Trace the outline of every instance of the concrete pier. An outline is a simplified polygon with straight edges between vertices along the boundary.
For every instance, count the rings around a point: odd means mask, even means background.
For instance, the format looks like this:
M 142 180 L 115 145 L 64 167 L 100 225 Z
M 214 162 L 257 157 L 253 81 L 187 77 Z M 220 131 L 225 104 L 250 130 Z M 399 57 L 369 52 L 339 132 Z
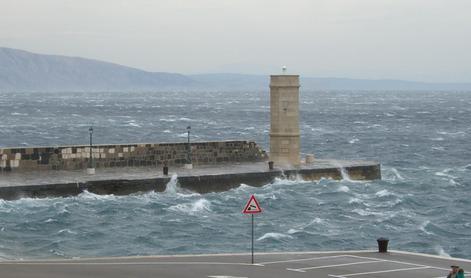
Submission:
M 348 175 L 351 180 L 372 180 L 381 178 L 380 164 L 373 161 L 358 161 L 324 160 L 317 159 L 314 163 L 280 168 L 275 165 L 274 170 L 269 170 L 267 162 L 253 162 L 210 165 L 202 165 L 196 168 L 190 169 L 170 167 L 168 175 L 163 175 L 162 167 L 146 167 L 134 168 L 130 167 L 97 169 L 96 175 L 88 175 L 85 170 L 69 171 L 71 170 L 17 172 L 5 173 L 1 175 L 0 184 L 0 198 L 9 200 L 25 197 L 33 197 L 70 196 L 76 195 L 86 190 L 96 194 L 107 194 L 124 195 L 139 192 L 155 191 L 160 192 L 164 191 L 173 174 L 177 175 L 178 186 L 200 193 L 215 192 L 223 191 L 240 186 L 242 183 L 253 186 L 260 186 L 270 183 L 276 178 L 315 180 L 323 178 L 342 179 L 342 173 Z

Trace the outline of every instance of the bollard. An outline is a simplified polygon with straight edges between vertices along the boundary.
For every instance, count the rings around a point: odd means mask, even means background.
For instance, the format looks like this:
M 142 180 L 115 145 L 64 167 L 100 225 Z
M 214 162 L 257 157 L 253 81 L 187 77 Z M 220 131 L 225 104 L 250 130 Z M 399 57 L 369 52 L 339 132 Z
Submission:
M 168 174 L 168 166 L 164 166 L 163 169 L 163 175 L 167 176 Z
M 274 168 L 274 162 L 273 161 L 269 161 L 268 163 L 269 167 L 269 170 L 273 170 Z
M 377 239 L 378 245 L 378 252 L 381 253 L 387 253 L 388 244 L 389 240 L 388 238 L 381 237 Z

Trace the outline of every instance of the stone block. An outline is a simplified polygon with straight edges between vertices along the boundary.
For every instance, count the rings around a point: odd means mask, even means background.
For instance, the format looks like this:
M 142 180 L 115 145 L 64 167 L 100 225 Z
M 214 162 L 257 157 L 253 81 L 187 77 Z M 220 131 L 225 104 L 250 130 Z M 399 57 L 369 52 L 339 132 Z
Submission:
M 21 160 L 21 153 L 16 153 L 15 156 L 15 160 Z
M 18 168 L 20 164 L 19 161 L 20 160 L 10 160 L 10 167 L 13 168 Z

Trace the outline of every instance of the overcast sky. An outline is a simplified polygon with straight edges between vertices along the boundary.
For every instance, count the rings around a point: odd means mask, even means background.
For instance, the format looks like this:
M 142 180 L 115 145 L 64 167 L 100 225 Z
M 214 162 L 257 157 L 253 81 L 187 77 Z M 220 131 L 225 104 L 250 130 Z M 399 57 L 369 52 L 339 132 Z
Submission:
M 471 0 L 220 0 L 0 0 L 0 46 L 22 49 L 41 53 L 77 56 L 108 61 L 152 71 L 189 73 L 229 72 L 267 74 L 279 72 L 282 65 L 287 65 L 289 72 L 316 77 L 342 77 L 375 79 L 386 78 L 426 81 L 471 82 Z

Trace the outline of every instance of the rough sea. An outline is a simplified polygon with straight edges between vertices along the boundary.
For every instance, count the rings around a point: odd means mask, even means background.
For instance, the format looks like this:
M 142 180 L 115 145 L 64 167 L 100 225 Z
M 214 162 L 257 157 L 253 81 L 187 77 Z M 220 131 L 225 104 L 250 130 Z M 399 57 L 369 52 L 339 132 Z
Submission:
M 250 217 L 243 215 L 241 210 L 251 194 L 255 194 L 265 212 L 255 217 L 255 252 L 375 249 L 377 237 L 389 237 L 390 248 L 471 259 L 471 92 L 421 92 L 301 91 L 302 153 L 314 153 L 318 158 L 361 159 L 376 160 L 382 163 L 382 181 L 355 182 L 346 177 L 340 181 L 325 179 L 315 182 L 279 180 L 259 188 L 243 185 L 230 191 L 200 195 L 178 188 L 178 177 L 168 184 L 165 193 L 151 192 L 126 196 L 98 195 L 87 193 L 68 198 L 24 199 L 9 201 L 0 200 L 0 259 L 74 258 L 78 257 L 244 252 L 250 251 Z M 94 142 L 99 143 L 163 142 L 186 141 L 186 126 L 191 125 L 193 140 L 249 139 L 257 141 L 263 148 L 268 149 L 269 119 L 268 92 L 234 92 L 99 93 L 0 93 L 0 147 L 76 144 L 88 144 L 88 126 L 94 125 Z

